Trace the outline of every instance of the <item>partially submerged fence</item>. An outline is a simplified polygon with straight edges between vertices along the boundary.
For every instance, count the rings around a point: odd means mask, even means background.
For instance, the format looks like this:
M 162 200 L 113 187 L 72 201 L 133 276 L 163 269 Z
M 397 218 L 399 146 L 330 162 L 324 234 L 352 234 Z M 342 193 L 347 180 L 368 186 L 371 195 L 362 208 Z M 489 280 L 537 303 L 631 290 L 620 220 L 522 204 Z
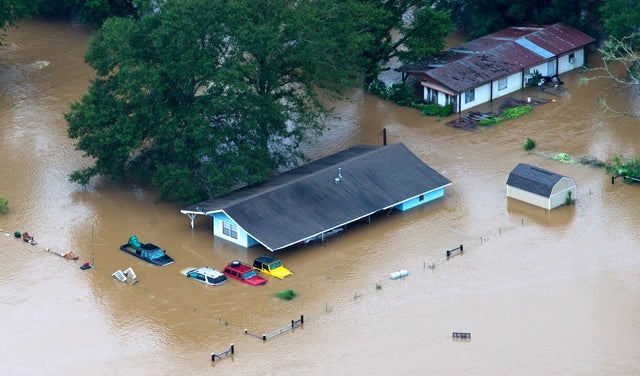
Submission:
M 221 359 L 227 356 L 235 354 L 234 353 L 234 345 L 232 342 L 230 345 L 230 348 L 220 353 L 211 353 L 211 360 L 213 363 L 216 359 Z
M 447 250 L 446 252 L 446 256 L 448 260 L 454 253 L 459 251 L 461 255 L 463 252 L 463 245 L 461 244 L 460 243 L 459 247 L 453 248 L 455 249 Z
M 245 334 L 261 339 L 265 341 L 278 335 L 293 329 L 304 324 L 304 317 L 305 316 L 301 315 L 299 320 L 291 320 L 291 323 L 287 325 L 273 331 L 269 333 L 262 334 L 261 336 L 256 334 L 251 333 L 245 328 Z
M 465 332 L 453 332 L 452 334 L 452 338 L 453 340 L 464 341 L 470 341 L 471 339 L 471 333 Z

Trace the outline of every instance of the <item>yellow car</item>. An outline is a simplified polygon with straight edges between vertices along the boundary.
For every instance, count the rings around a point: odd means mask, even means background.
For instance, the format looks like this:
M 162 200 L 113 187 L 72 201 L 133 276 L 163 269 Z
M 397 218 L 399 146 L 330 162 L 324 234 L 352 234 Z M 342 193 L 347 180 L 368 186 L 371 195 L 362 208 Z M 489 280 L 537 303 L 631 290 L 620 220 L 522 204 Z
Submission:
M 283 266 L 279 260 L 271 256 L 267 255 L 263 255 L 255 259 L 253 264 L 253 268 L 259 271 L 272 276 L 280 279 L 284 279 L 286 277 L 295 274 Z

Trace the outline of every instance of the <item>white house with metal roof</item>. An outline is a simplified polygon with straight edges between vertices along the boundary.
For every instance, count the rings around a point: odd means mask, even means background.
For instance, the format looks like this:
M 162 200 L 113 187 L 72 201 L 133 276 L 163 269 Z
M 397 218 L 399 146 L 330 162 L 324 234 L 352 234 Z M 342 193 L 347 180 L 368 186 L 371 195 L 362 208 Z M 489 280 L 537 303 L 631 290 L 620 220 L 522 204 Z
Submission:
M 445 190 L 451 183 L 448 179 L 424 163 L 403 144 L 384 146 L 356 146 L 291 170 L 275 177 L 264 183 L 243 188 L 220 197 L 216 197 L 181 210 L 191 221 L 192 228 L 197 214 L 213 217 L 213 232 L 215 236 L 245 247 L 249 247 L 260 244 L 270 251 L 274 251 L 317 238 L 342 228 L 348 224 L 371 216 L 380 211 L 395 209 L 404 211 L 445 196 Z
M 507 196 L 549 210 L 567 203 L 567 200 L 575 200 L 576 196 L 576 184 L 574 179 L 528 164 L 520 163 L 510 172 L 507 182 Z
M 559 23 L 554 25 L 539 27 L 510 27 L 483 37 L 468 42 L 443 52 L 435 57 L 407 64 L 396 70 L 404 74 L 415 77 L 419 80 L 423 89 L 423 98 L 425 102 L 443 106 L 452 104 L 455 114 L 522 89 L 533 79 L 535 74 L 550 78 L 565 72 L 584 66 L 586 59 L 586 46 L 595 41 L 592 37 L 574 28 Z

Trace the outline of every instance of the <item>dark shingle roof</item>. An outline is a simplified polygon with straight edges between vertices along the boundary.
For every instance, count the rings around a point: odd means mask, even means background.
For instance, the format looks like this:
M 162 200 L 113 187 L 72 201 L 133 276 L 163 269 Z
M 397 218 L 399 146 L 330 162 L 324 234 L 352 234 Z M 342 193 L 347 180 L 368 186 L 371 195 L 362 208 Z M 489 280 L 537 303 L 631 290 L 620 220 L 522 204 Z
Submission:
M 449 185 L 450 181 L 424 163 L 401 143 L 387 146 L 356 146 L 289 171 L 278 176 L 263 184 L 244 188 L 224 196 L 205 201 L 182 210 L 183 213 L 224 212 L 259 242 L 272 251 L 289 246 L 326 231 L 351 222 L 381 210 L 386 209 L 430 191 Z M 335 182 L 338 172 L 340 167 L 342 178 L 339 184 Z
M 564 176 L 547 170 L 524 163 L 519 163 L 511 172 L 507 181 L 507 185 L 517 188 L 545 197 L 550 197 L 553 188 Z

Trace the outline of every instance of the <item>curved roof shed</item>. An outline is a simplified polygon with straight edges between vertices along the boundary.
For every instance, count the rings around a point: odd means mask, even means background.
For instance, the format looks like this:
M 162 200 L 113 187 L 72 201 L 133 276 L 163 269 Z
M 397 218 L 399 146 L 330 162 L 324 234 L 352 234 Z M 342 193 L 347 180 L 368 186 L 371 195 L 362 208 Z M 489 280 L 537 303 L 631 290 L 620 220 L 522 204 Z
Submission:
M 550 210 L 566 203 L 568 198 L 574 201 L 576 192 L 576 184 L 574 179 L 528 164 L 520 163 L 511 171 L 507 181 L 507 196 L 516 199 Z

